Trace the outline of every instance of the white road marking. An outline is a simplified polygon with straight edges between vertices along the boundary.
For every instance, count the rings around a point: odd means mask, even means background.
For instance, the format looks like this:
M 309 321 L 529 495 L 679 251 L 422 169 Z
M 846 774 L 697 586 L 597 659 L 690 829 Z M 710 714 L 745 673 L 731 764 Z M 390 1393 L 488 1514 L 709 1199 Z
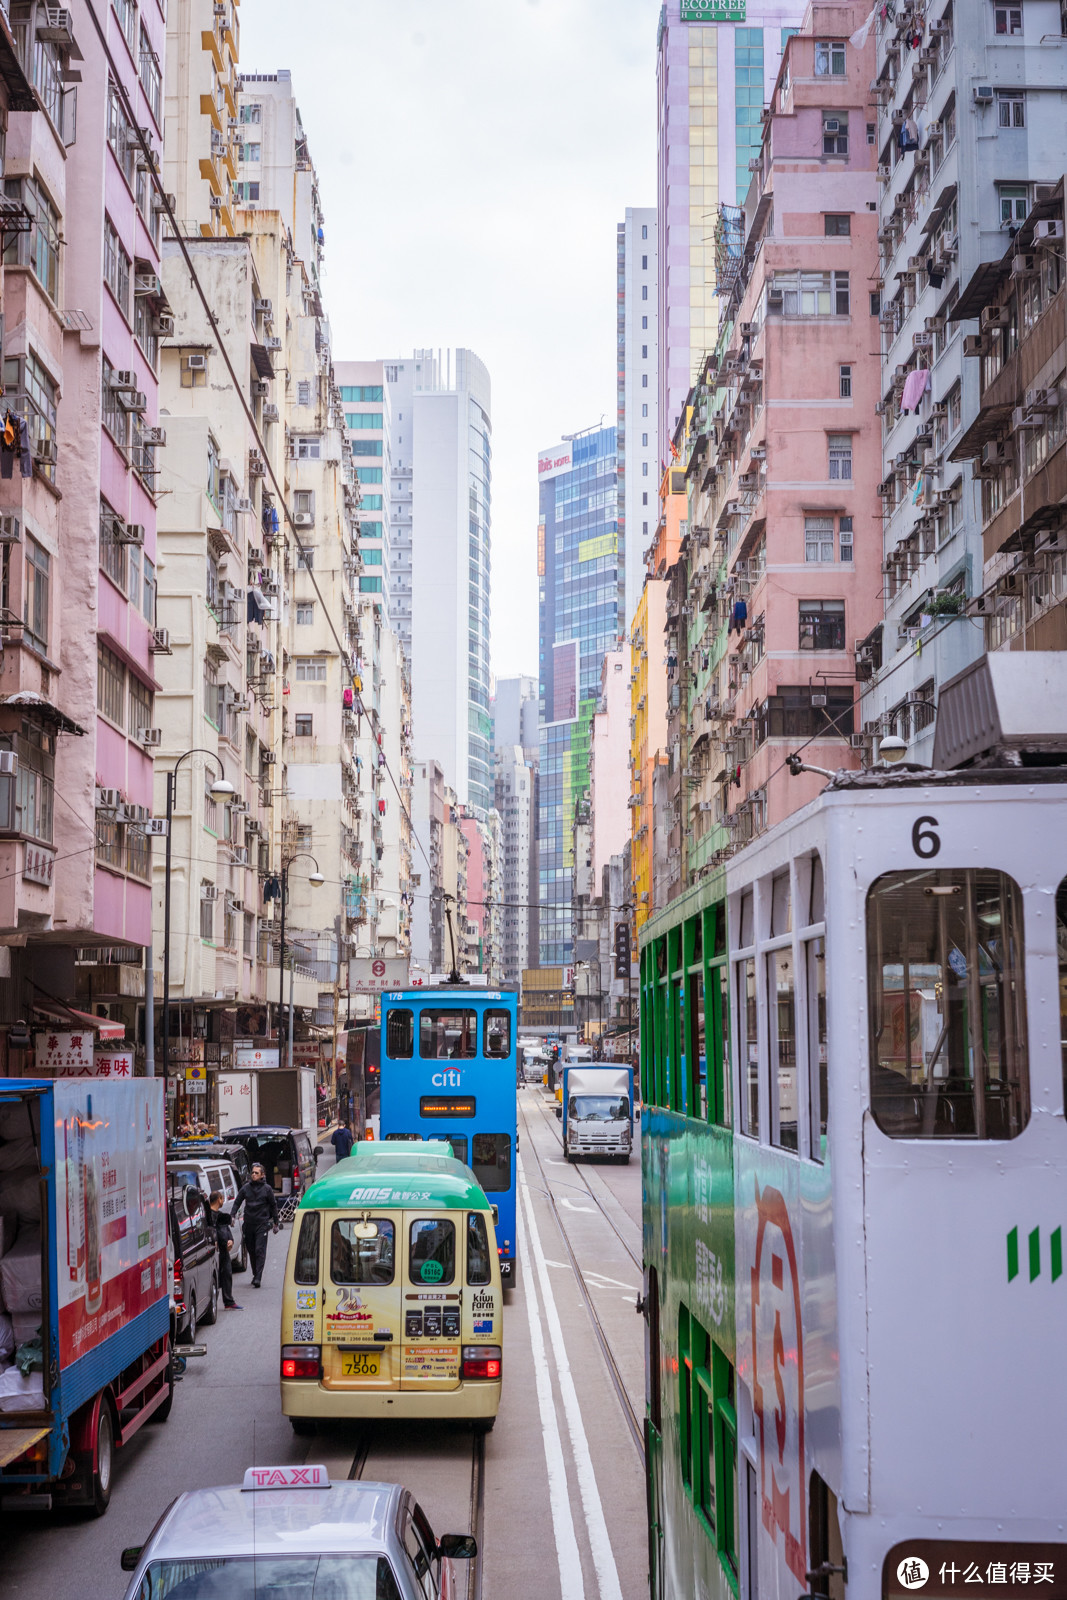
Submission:
M 524 1283 L 537 1395 L 545 1453 L 550 1503 L 561 1588 L 562 1600 L 586 1600 L 580 1557 L 571 1511 L 564 1456 L 551 1387 L 551 1381 L 527 1244 L 527 1229 L 518 1230 L 518 1243 Z
M 559 1202 L 562 1205 L 573 1211 L 588 1214 L 595 1214 L 595 1208 L 577 1203 L 567 1197 L 562 1197 Z
M 561 1262 L 547 1258 L 546 1258 L 546 1265 L 568 1271 L 572 1270 L 568 1263 Z
M 628 1290 L 633 1293 L 637 1293 L 636 1287 L 598 1272 L 588 1270 L 583 1274 L 588 1281 L 594 1280 L 600 1283 L 609 1285 Z
M 560 1167 L 568 1167 L 570 1164 L 564 1160 L 562 1160 L 551 1158 L 546 1158 L 545 1164 L 554 1165 Z
M 533 1254 L 551 1343 L 556 1356 L 557 1376 L 580 1490 L 592 1557 L 601 1600 L 622 1600 L 622 1591 L 596 1479 L 558 1312 L 554 1299 L 531 1199 L 520 1158 L 519 1178 L 526 1223 L 525 1234 Z

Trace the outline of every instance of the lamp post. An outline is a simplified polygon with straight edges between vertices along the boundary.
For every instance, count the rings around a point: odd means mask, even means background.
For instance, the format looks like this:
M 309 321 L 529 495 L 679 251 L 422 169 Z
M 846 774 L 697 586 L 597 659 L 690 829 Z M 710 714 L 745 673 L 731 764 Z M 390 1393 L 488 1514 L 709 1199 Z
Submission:
M 285 928 L 289 869 L 294 861 L 304 856 L 314 862 L 315 870 L 308 875 L 308 883 L 313 887 L 320 887 L 326 879 L 319 869 L 316 858 L 309 852 L 299 851 L 282 860 L 280 879 L 280 900 L 281 904 L 280 921 L 278 1026 L 279 1046 L 279 1057 L 281 1062 L 287 1038 L 288 1042 L 286 1066 L 292 1067 L 293 986 L 291 982 L 287 1026 L 283 1029 L 283 1020 L 286 1016 L 284 989 L 286 935 Z
M 172 833 L 177 771 L 183 762 L 191 756 L 198 753 L 219 765 L 220 776 L 212 784 L 209 791 L 212 798 L 225 800 L 235 794 L 234 786 L 226 780 L 222 760 L 215 754 L 197 746 L 183 753 L 166 774 L 166 819 L 163 981 L 162 1061 L 164 1081 L 168 1081 L 169 1069 L 170 1007 L 171 909 Z

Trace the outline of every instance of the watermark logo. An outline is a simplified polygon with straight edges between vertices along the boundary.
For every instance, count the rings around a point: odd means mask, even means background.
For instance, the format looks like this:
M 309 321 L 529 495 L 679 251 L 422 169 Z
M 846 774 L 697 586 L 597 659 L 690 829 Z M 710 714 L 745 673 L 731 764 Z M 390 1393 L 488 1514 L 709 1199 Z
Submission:
M 923 1588 L 929 1580 L 930 1570 L 925 1561 L 918 1557 L 909 1556 L 898 1564 L 896 1577 L 902 1587 L 908 1590 L 917 1590 Z

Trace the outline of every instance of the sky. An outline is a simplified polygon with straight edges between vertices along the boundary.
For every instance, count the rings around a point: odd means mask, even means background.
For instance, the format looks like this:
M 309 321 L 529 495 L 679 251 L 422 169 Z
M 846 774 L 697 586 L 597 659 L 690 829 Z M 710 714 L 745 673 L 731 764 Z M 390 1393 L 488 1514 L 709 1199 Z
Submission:
M 628 206 L 655 205 L 655 63 L 659 0 L 303 0 L 242 0 L 239 69 L 249 73 L 289 69 L 322 192 L 326 239 L 325 297 L 336 361 L 409 355 L 415 347 L 470 347 L 486 362 L 492 381 L 493 462 L 492 543 L 492 662 L 495 675 L 537 674 L 536 452 L 565 434 L 615 420 L 616 229 Z

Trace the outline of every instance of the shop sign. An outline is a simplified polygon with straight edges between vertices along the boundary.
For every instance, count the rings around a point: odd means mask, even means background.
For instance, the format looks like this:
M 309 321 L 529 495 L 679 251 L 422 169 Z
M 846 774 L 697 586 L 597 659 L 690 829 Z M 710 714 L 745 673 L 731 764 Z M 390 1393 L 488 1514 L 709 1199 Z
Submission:
M 354 958 L 349 961 L 349 988 L 352 993 L 376 994 L 386 990 L 403 989 L 409 987 L 409 965 L 406 959 L 395 960 Z
M 24 848 L 24 857 L 23 876 L 24 880 L 48 887 L 52 885 L 55 856 L 54 852 L 27 843 Z
M 236 1070 L 259 1069 L 277 1069 L 280 1064 L 280 1049 L 276 1047 L 271 1048 L 263 1047 L 251 1042 L 240 1041 L 234 1043 L 233 1054 L 233 1065 Z
M 746 0 L 681 0 L 681 21 L 699 21 L 745 23 L 746 18 Z
M 134 1050 L 130 1048 L 118 1050 L 97 1050 L 94 1055 L 94 1072 L 96 1077 L 118 1079 L 132 1079 L 134 1075 Z
M 73 1033 L 47 1032 L 37 1034 L 35 1054 L 36 1070 L 43 1075 L 62 1077 L 94 1077 L 94 1056 L 95 1034 L 90 1030 Z
M 318 1065 L 322 1057 L 322 1047 L 318 1041 L 295 1041 L 293 1045 L 293 1060 L 295 1064 L 308 1065 Z

